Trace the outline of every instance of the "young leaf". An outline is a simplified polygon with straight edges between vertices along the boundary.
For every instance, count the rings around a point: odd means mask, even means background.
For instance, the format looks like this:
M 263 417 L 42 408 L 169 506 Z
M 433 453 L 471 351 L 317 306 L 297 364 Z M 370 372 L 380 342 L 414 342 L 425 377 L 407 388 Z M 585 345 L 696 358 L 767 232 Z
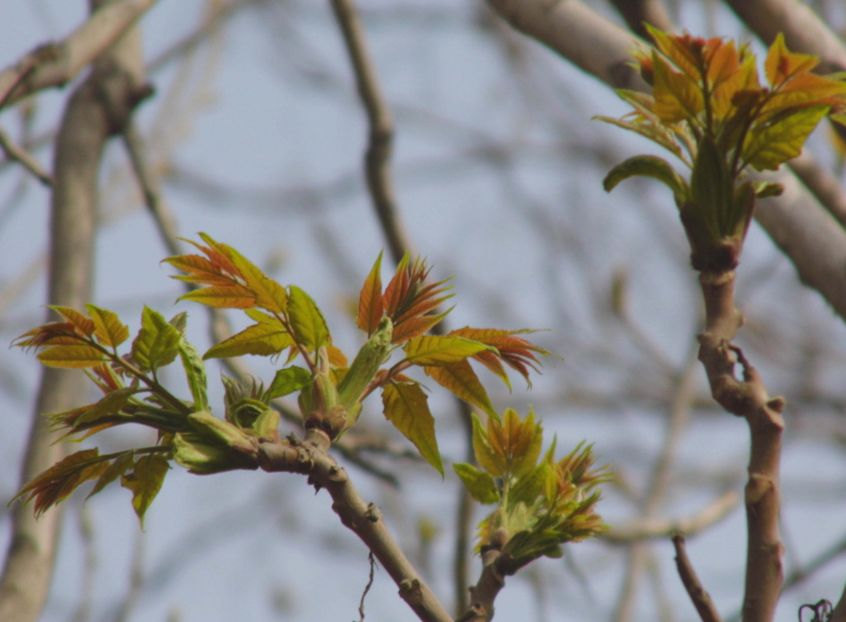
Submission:
M 193 301 L 214 308 L 229 308 L 246 309 L 256 305 L 256 297 L 252 290 L 240 284 L 235 283 L 230 285 L 212 286 L 194 290 L 182 296 L 177 300 Z
M 330 334 L 324 318 L 318 307 L 308 294 L 298 287 L 292 285 L 289 289 L 287 312 L 295 338 L 298 342 L 310 351 L 315 352 L 322 346 L 330 343 Z
M 404 348 L 406 355 L 406 361 L 421 366 L 435 366 L 455 363 L 464 360 L 468 357 L 491 348 L 483 343 L 474 340 L 456 336 L 426 335 L 421 335 L 408 340 Z
M 95 347 L 86 345 L 54 345 L 40 352 L 37 357 L 40 362 L 46 366 L 58 368 L 89 368 L 98 365 L 106 360 L 105 355 Z
M 380 252 L 363 285 L 359 296 L 358 311 L 356 321 L 358 327 L 370 335 L 377 329 L 385 310 L 382 293 L 382 288 L 380 272 L 381 268 L 382 253 Z
M 88 408 L 71 422 L 74 429 L 85 429 L 99 424 L 101 419 L 116 416 L 126 405 L 132 396 L 136 393 L 136 389 L 126 387 L 111 392 L 104 396 L 100 401 Z
M 86 481 L 95 477 L 99 477 L 108 466 L 106 456 L 99 456 L 98 449 L 94 448 L 77 452 L 67 456 L 26 484 L 14 497 L 13 501 L 25 497 L 26 502 L 35 499 L 34 512 L 37 517 L 52 506 L 67 498 L 77 487 Z
M 117 314 L 112 311 L 95 306 L 87 303 L 86 308 L 95 326 L 95 335 L 101 344 L 107 347 L 114 349 L 124 342 L 129 336 L 129 330 L 127 326 L 121 322 Z
M 58 305 L 50 305 L 49 308 L 60 315 L 76 329 L 81 335 L 90 336 L 94 333 L 96 327 L 93 321 L 82 313 L 70 307 Z
M 507 466 L 504 460 L 494 449 L 488 439 L 487 431 L 476 414 L 472 413 L 472 443 L 474 450 L 476 461 L 485 471 L 495 477 L 501 477 L 505 475 L 507 470 Z
M 829 110 L 828 106 L 812 106 L 787 116 L 763 129 L 749 134 L 743 149 L 743 157 L 746 162 L 758 170 L 775 170 L 783 163 L 801 154 L 802 148 L 809 135 L 816 127 Z
M 121 485 L 133 492 L 132 505 L 142 525 L 146 511 L 158 493 L 161 487 L 169 467 L 168 462 L 164 457 L 158 454 L 148 454 L 137 460 L 132 471 L 121 476 Z
M 132 357 L 144 371 L 153 370 L 170 364 L 175 358 L 179 352 L 179 346 L 182 336 L 178 329 L 171 324 L 159 313 L 145 306 L 142 312 L 141 321 L 141 328 L 132 345 Z
M 202 359 L 192 344 L 182 334 L 178 344 L 178 351 L 188 385 L 192 395 L 195 410 L 204 410 L 208 408 L 207 387 L 207 378 L 205 366 Z
M 311 374 L 306 369 L 295 366 L 291 366 L 277 371 L 270 386 L 264 393 L 263 398 L 266 402 L 287 395 L 303 388 L 310 384 L 311 380 Z
M 500 498 L 499 492 L 493 478 L 487 473 L 469 464 L 463 463 L 453 464 L 453 469 L 459 477 L 467 490 L 474 499 L 479 502 L 485 504 L 492 504 L 498 502 Z
M 421 456 L 443 476 L 444 472 L 434 428 L 434 420 L 429 409 L 426 396 L 419 384 L 415 382 L 394 382 L 383 387 L 382 396 L 385 417 L 405 436 L 415 445 Z
M 472 406 L 479 408 L 490 416 L 497 417 L 496 413 L 487 392 L 467 360 L 440 366 L 425 367 L 424 372 L 455 395 Z
M 287 296 L 284 288 L 274 280 L 267 276 L 264 272 L 233 248 L 227 245 L 220 244 L 220 247 L 225 248 L 229 257 L 242 276 L 248 289 L 255 295 L 255 305 L 280 314 L 285 312 L 287 303 Z
M 687 184 L 681 175 L 664 159 L 656 156 L 641 155 L 632 157 L 613 167 L 603 180 L 603 186 L 606 192 L 610 192 L 622 181 L 635 176 L 651 177 L 666 185 L 672 192 L 676 203 L 679 207 L 686 202 L 689 194 Z
M 294 343 L 290 334 L 286 332 L 279 322 L 272 323 L 257 323 L 250 326 L 210 348 L 204 355 L 203 359 L 232 357 L 250 354 L 255 355 L 270 356 L 278 354 Z
M 133 464 L 135 453 L 131 450 L 120 452 L 117 456 L 99 477 L 95 485 L 86 497 L 88 499 L 101 491 L 108 485 L 124 474 L 129 467 Z

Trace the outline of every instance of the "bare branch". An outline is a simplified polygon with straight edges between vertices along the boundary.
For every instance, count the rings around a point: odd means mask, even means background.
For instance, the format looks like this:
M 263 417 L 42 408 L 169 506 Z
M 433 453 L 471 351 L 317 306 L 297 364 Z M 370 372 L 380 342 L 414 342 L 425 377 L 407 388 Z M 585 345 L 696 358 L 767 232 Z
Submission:
M 26 150 L 18 146 L 14 142 L 4 131 L 0 130 L 0 145 L 8 160 L 15 161 L 19 163 L 29 172 L 44 185 L 48 187 L 52 185 L 52 179 L 49 173 L 45 171 L 34 157 L 29 154 Z
M 684 538 L 677 534 L 672 540 L 676 553 L 676 563 L 678 572 L 690 598 L 696 608 L 702 622 L 720 622 L 721 619 L 707 591 L 703 588 L 687 555 Z
M 71 80 L 89 64 L 104 52 L 128 30 L 140 16 L 155 4 L 157 0 L 119 0 L 111 3 L 99 3 L 103 6 L 63 40 L 55 43 L 40 46 L 0 73 L 0 108 L 10 105 L 28 95 L 49 87 L 62 86 Z
M 367 52 L 362 25 L 352 0 L 332 0 L 332 4 L 352 65 L 358 90 L 368 118 L 369 126 L 369 141 L 365 156 L 365 175 L 372 202 L 385 234 L 392 257 L 396 263 L 411 247 L 398 215 L 398 210 L 389 166 L 391 155 L 394 129 L 392 116 L 379 87 L 375 68 Z
M 114 130 L 115 112 L 127 115 L 138 102 L 143 83 L 139 34 L 131 32 L 98 61 L 90 77 L 73 93 L 66 106 L 57 140 L 54 159 L 54 182 L 51 206 L 51 241 L 48 292 L 48 302 L 79 307 L 91 299 L 94 237 L 98 197 L 98 180 L 103 149 L 107 140 Z M 36 620 L 46 599 L 52 573 L 61 516 L 60 510 L 52 509 L 36 520 L 30 508 L 22 504 L 15 507 L 13 514 L 13 532 L 0 585 L 0 619 L 27 622 Z M 84 386 L 71 371 L 47 368 L 43 372 L 21 477 L 22 482 L 26 482 L 59 460 L 65 451 L 48 429 L 48 421 L 37 414 L 64 410 L 83 401 Z M 89 26 L 82 30 L 95 40 L 104 40 L 102 29 L 115 33 L 113 17 L 106 21 L 96 20 L 97 32 L 91 31 Z M 132 5 L 140 15 L 136 2 L 109 5 L 115 7 Z M 72 45 L 72 58 L 78 59 L 79 51 Z M 116 30 L 123 34 L 125 27 Z M 0 84 L 5 79 L 0 73 Z

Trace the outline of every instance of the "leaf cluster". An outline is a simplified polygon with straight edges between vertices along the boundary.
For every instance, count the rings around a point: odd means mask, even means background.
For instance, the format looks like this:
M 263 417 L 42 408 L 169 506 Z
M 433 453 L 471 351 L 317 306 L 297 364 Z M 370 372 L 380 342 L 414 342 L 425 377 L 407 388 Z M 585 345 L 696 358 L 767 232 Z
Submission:
M 559 557 L 564 543 L 585 539 L 602 531 L 605 527 L 594 508 L 600 497 L 598 485 L 609 478 L 606 470 L 594 468 L 591 446 L 580 444 L 566 456 L 556 461 L 554 457 L 556 445 L 555 440 L 542 457 L 543 429 L 531 410 L 523 420 L 513 409 L 507 409 L 502 418 L 489 418 L 485 425 L 474 415 L 472 439 L 477 466 L 464 463 L 454 465 L 454 469 L 473 498 L 484 504 L 495 504 L 496 508 L 479 524 L 477 549 L 495 547 L 501 551 L 501 570 L 508 575 L 540 556 Z
M 197 474 L 258 467 L 259 443 L 279 441 L 279 414 L 272 406 L 273 400 L 296 393 L 305 428 L 321 428 L 333 441 L 358 420 L 364 400 L 373 392 L 381 392 L 383 416 L 414 444 L 421 456 L 443 475 L 443 465 L 424 385 L 407 374 L 413 366 L 473 406 L 496 418 L 490 399 L 470 361 L 482 365 L 510 386 L 506 367 L 528 379 L 545 350 L 525 339 L 525 330 L 461 328 L 442 335 L 428 334 L 448 313 L 439 309 L 451 296 L 446 281 L 428 282 L 430 269 L 422 259 L 402 258 L 387 285 L 382 288 L 380 254 L 361 288 L 356 323 L 367 339 L 351 361 L 335 344 L 320 308 L 302 288 L 278 283 L 232 247 L 201 233 L 199 241 L 188 241 L 198 251 L 164 260 L 182 273 L 174 277 L 194 286 L 182 299 L 214 307 L 240 310 L 253 322 L 244 329 L 207 349 L 202 358 L 184 336 L 186 315 L 182 312 L 169 321 L 153 309 L 143 309 L 139 331 L 127 348 L 130 332 L 115 312 L 88 304 L 84 312 L 65 307 L 52 307 L 61 319 L 34 328 L 15 339 L 15 346 L 38 349 L 38 359 L 47 366 L 82 369 L 103 395 L 97 402 L 48 416 L 64 438 L 79 441 L 113 426 L 134 423 L 153 428 L 157 434 L 152 446 L 102 456 L 93 448 L 74 453 L 28 483 L 17 496 L 34 500 L 37 513 L 61 501 L 85 481 L 95 480 L 93 495 L 120 476 L 123 485 L 133 491 L 133 504 L 141 519 L 164 481 L 171 460 Z M 284 361 L 268 384 L 254 380 L 243 382 L 224 377 L 224 416 L 215 416 L 207 399 L 206 359 L 256 355 Z M 179 398 L 159 381 L 158 371 L 179 360 L 191 397 Z
M 650 50 L 638 52 L 635 59 L 642 75 L 651 88 L 651 94 L 619 89 L 618 94 L 633 110 L 619 120 L 601 116 L 597 118 L 644 136 L 671 152 L 690 170 L 685 176 L 662 158 L 644 155 L 632 157 L 614 167 L 603 181 L 607 192 L 629 177 L 640 176 L 655 178 L 671 190 L 691 246 L 694 268 L 712 270 L 732 269 L 737 263 L 756 199 L 780 194 L 781 186 L 768 182 L 753 182 L 744 174 L 749 170 L 775 170 L 783 163 L 799 155 L 809 135 L 827 114 L 839 120 L 846 105 L 846 85 L 841 76 L 823 76 L 812 73 L 819 61 L 816 57 L 789 51 L 780 33 L 769 49 L 764 64 L 765 84 L 761 83 L 755 57 L 749 47 L 719 38 L 706 39 L 689 35 L 671 35 L 649 26 L 654 43 Z

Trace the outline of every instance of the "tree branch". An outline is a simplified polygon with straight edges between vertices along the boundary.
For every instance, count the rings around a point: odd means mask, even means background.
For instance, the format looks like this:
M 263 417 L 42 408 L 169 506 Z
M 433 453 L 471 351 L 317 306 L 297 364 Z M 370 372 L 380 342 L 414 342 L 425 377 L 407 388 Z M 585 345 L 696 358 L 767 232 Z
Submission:
M 119 0 L 107 3 L 95 2 L 101 7 L 62 41 L 40 46 L 0 72 L 0 108 L 10 105 L 35 92 L 49 87 L 64 86 L 96 58 L 102 54 L 130 28 L 140 16 L 155 4 L 157 0 Z
M 684 538 L 677 534 L 672 540 L 676 553 L 676 563 L 678 572 L 691 600 L 696 608 L 702 622 L 720 622 L 721 619 L 707 591 L 703 588 L 687 555 Z
M 388 530 L 378 509 L 374 504 L 365 502 L 354 487 L 347 473 L 328 453 L 330 442 L 327 434 L 315 429 L 309 429 L 304 442 L 290 437 L 285 441 L 260 443 L 255 457 L 259 466 L 267 472 L 285 471 L 306 475 L 309 481 L 317 490 L 326 489 L 333 501 L 332 507 L 344 525 L 355 533 L 365 543 L 398 586 L 400 596 L 421 620 L 429 622 L 446 622 L 452 619 L 424 580 L 414 568 Z
M 48 303 L 79 307 L 91 299 L 94 238 L 98 197 L 98 180 L 102 155 L 106 141 L 114 131 L 114 114 L 119 107 L 124 115 L 137 104 L 143 81 L 140 59 L 140 40 L 137 32 L 129 32 L 98 61 L 90 77 L 73 93 L 66 106 L 55 148 L 50 232 L 51 242 L 48 287 Z M 49 590 L 61 518 L 61 511 L 53 508 L 36 520 L 30 508 L 20 504 L 13 509 L 12 536 L 0 585 L 0 619 L 27 622 L 37 620 Z M 61 411 L 83 402 L 84 386 L 72 371 L 46 368 L 43 372 L 21 477 L 23 483 L 59 461 L 65 450 L 49 430 L 49 422 L 40 413 Z M 92 22 L 98 25 L 95 33 L 89 26 L 82 30 L 95 40 L 114 42 L 115 24 L 101 19 Z M 26 85 L 37 84 L 43 74 L 34 72 Z M 72 45 L 71 56 L 79 61 L 79 51 Z M 109 38 L 102 33 L 111 26 Z M 0 84 L 7 79 L 0 73 Z M 0 85 L 0 93 L 8 92 Z

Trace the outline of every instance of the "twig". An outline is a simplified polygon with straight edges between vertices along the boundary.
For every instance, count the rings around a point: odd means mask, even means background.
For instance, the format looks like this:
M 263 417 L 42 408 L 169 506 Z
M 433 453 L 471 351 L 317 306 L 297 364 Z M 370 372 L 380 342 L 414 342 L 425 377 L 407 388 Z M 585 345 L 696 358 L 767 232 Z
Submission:
M 44 88 L 64 85 L 72 79 L 84 68 L 106 50 L 130 28 L 140 16 L 155 4 L 157 0 L 120 0 L 106 3 L 62 41 L 38 47 L 4 70 L 0 71 L 0 107 L 9 106 L 24 97 Z
M 615 527 L 598 537 L 612 544 L 625 544 L 642 540 L 665 538 L 673 534 L 680 534 L 686 536 L 694 535 L 700 532 L 723 519 L 736 508 L 739 501 L 739 495 L 733 490 L 725 493 L 698 512 L 690 516 L 676 519 L 646 519 Z
M 332 0 L 332 6 L 351 61 L 359 94 L 368 117 L 369 127 L 369 141 L 365 156 L 365 175 L 372 202 L 386 236 L 391 256 L 396 263 L 412 247 L 400 221 L 389 167 L 394 133 L 392 116 L 379 87 L 374 66 L 367 52 L 363 29 L 352 0 Z
M 364 622 L 365 618 L 365 599 L 373 584 L 375 576 L 376 562 L 373 552 L 371 550 L 368 554 L 369 570 L 368 580 L 361 596 L 358 610 L 360 618 L 360 622 Z
M 50 187 L 52 184 L 52 178 L 49 173 L 45 171 L 38 161 L 24 149 L 15 144 L 5 131 L 0 130 L 0 146 L 8 159 L 19 163 L 29 172 L 45 186 Z
M 700 617 L 703 622 L 720 622 L 721 619 L 707 591 L 703 588 L 687 555 L 684 538 L 677 534 L 672 540 L 676 553 L 676 561 L 677 569 L 683 584 Z

